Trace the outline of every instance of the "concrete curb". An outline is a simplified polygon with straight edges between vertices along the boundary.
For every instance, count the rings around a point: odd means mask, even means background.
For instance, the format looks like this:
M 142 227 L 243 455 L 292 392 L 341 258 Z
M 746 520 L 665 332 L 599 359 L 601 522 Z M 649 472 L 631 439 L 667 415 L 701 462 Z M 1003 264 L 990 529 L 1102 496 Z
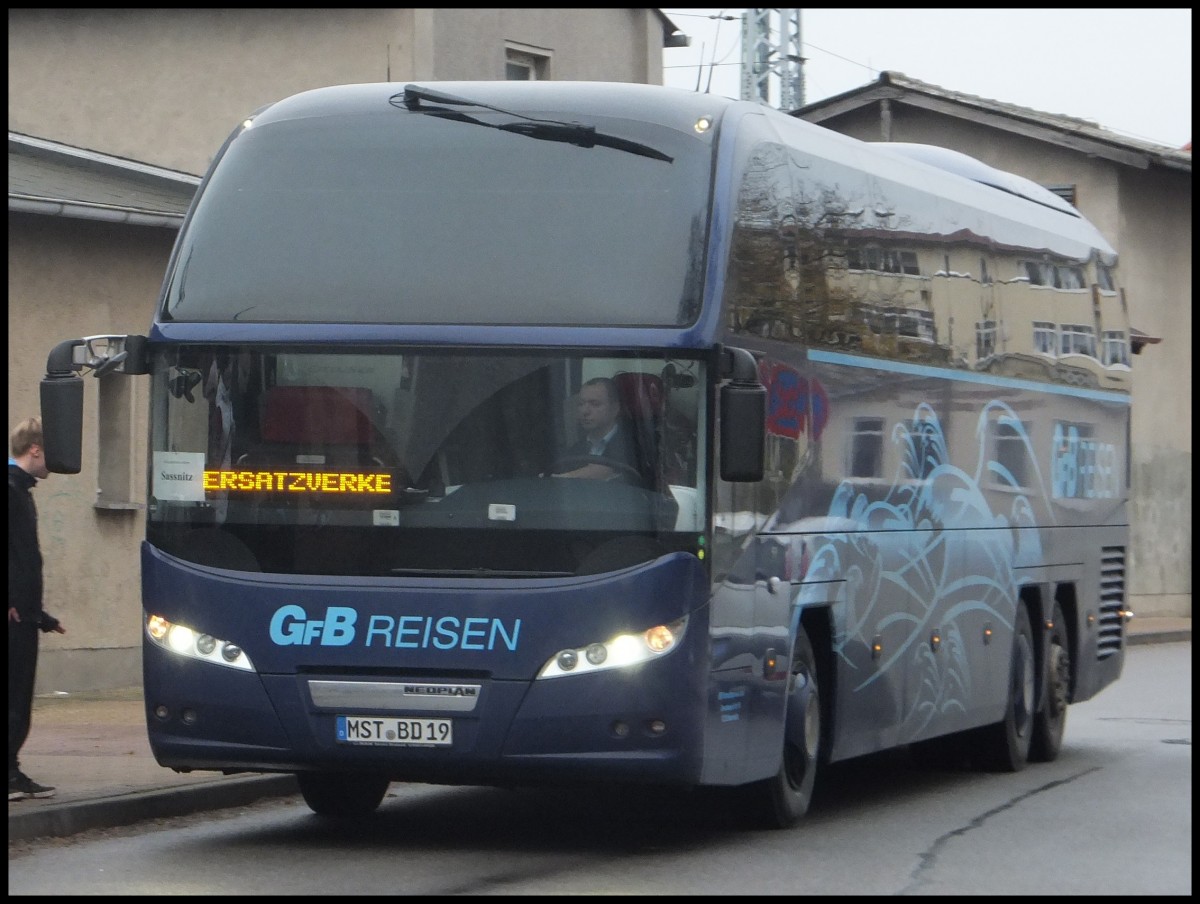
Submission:
M 91 800 L 52 804 L 27 812 L 10 812 L 8 822 L 9 843 L 45 837 L 65 837 L 93 829 L 124 826 L 150 819 L 188 815 L 193 813 L 246 805 L 265 798 L 287 796 L 300 793 L 295 776 L 284 774 L 237 777 L 185 786 L 174 786 L 123 793 Z
M 1131 645 L 1152 644 L 1191 641 L 1192 633 L 1190 628 L 1174 630 L 1161 630 L 1151 633 L 1127 633 L 1126 644 Z

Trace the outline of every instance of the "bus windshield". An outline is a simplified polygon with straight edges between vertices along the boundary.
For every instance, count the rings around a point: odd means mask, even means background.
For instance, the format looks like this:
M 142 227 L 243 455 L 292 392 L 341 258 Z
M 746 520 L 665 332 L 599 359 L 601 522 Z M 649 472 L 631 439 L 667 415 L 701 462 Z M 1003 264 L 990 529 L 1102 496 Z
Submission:
M 328 350 L 189 345 L 161 349 L 153 361 L 152 468 L 148 539 L 169 553 L 204 565 L 278 573 L 374 576 L 445 573 L 568 575 L 635 564 L 681 548 L 695 551 L 704 521 L 705 362 L 664 353 L 614 357 L 611 351 L 597 354 Z
M 711 162 L 711 140 L 650 122 L 591 116 L 587 124 L 617 146 L 538 139 L 536 131 L 510 131 L 524 121 L 482 110 L 468 119 L 405 111 L 381 102 L 379 110 L 258 121 L 234 138 L 207 183 L 182 234 L 167 285 L 163 319 L 189 321 L 668 326 L 688 325 L 698 317 Z

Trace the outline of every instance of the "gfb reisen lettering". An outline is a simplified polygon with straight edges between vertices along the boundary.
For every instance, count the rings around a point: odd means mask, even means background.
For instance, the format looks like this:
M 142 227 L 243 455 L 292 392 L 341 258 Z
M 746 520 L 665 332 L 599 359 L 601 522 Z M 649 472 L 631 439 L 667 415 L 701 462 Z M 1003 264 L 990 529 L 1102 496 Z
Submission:
M 489 651 L 497 649 L 517 650 L 521 619 L 506 620 L 488 617 L 424 616 L 415 615 L 395 616 L 374 614 L 367 617 L 367 628 L 360 638 L 364 647 L 377 646 L 400 649 L 470 650 Z M 357 610 L 349 607 L 328 606 L 322 618 L 310 618 L 303 606 L 285 605 L 276 610 L 270 622 L 270 638 L 278 646 L 300 645 L 349 646 L 359 639 Z

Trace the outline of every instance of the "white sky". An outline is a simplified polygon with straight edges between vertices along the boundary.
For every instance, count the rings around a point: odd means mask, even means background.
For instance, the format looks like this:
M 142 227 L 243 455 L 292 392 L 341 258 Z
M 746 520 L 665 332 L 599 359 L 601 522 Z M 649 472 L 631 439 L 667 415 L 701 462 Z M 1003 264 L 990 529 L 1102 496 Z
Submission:
M 806 104 L 874 82 L 881 70 L 892 70 L 948 90 L 1089 120 L 1113 132 L 1178 148 L 1192 139 L 1192 9 L 809 9 L 801 8 L 800 24 Z M 661 9 L 693 41 L 688 48 L 664 50 L 664 84 L 693 90 L 698 89 L 735 98 L 740 95 L 741 9 Z M 778 86 L 772 83 L 770 102 L 778 104 Z M 718 15 L 735 16 L 733 21 L 711 18 Z

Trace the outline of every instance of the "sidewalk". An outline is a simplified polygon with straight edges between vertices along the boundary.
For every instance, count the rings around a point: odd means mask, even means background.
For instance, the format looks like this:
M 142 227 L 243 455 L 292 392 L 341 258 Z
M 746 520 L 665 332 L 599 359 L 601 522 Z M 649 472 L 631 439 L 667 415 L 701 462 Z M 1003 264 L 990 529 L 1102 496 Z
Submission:
M 9 843 L 47 836 L 66 836 L 92 829 L 122 826 L 144 820 L 245 805 L 266 797 L 288 796 L 299 792 L 291 775 L 258 775 L 226 776 L 210 772 L 179 774 L 156 764 L 147 741 L 141 688 L 35 699 L 32 731 L 21 755 L 22 770 L 35 781 L 56 787 L 56 796 L 50 799 L 28 799 L 9 803 Z M 1191 618 L 1133 618 L 1128 627 L 1129 644 L 1191 641 Z

